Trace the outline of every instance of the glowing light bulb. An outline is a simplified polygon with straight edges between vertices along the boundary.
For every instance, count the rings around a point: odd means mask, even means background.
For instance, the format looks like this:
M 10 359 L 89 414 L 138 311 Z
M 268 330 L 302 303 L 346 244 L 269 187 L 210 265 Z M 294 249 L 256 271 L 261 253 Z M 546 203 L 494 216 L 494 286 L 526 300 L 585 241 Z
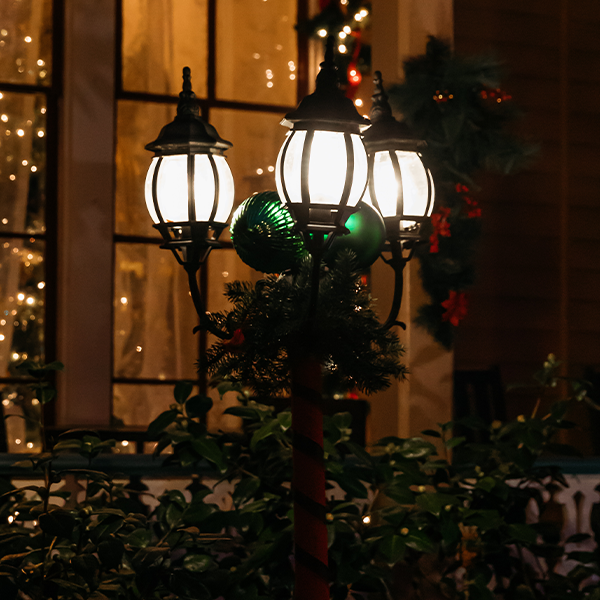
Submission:
M 46 114 L 46 109 L 47 108 L 43 107 L 40 109 L 40 113 L 42 114 Z
M 289 79 L 291 80 L 295 80 L 296 79 L 296 75 L 292 73 L 292 74 L 289 75 Z
M 22 442 L 22 440 L 18 438 L 16 439 L 15 440 L 15 444 L 20 445 Z
M 359 107 L 363 106 L 363 102 L 362 99 L 356 99 L 355 101 L 355 105 Z
M 26 444 L 28 449 L 32 449 L 34 445 L 32 442 L 29 442 Z
M 5 339 L 5 338 L 4 334 L 0 334 L 0 341 L 4 341 Z
M 31 172 L 35 172 L 37 171 L 37 167 L 34 165 L 32 166 L 31 167 Z
M 3 113 L 0 117 L 0 118 L 3 122 L 7 122 L 9 118 L 8 115 L 4 114 Z
M 40 66 L 44 66 L 45 64 L 44 60 L 40 59 L 37 60 L 37 65 Z
M 2 224 L 4 224 L 4 225 L 8 224 L 8 220 L 7 218 L 3 218 L 2 220 Z M 6 243 L 5 242 L 5 248 L 9 246 Z
M 359 22 L 363 20 L 363 16 L 360 13 L 356 13 L 354 16 L 354 21 L 355 19 L 358 23 Z
M 269 80 L 273 79 L 273 73 L 269 68 L 266 72 L 266 76 Z
M 271 165 L 269 166 L 268 167 L 268 171 L 270 172 L 274 172 L 275 168 L 275 167 Z
M 44 289 L 45 285 L 45 283 L 44 281 L 40 281 L 37 285 L 38 289 Z
M 45 136 L 43 135 L 45 135 L 43 130 L 38 130 L 37 135 L 41 138 Z
M 294 61 L 289 61 L 288 63 L 288 67 L 290 71 L 295 71 L 296 67 Z
M 371 521 L 371 517 L 368 515 L 367 515 L 362 518 L 362 522 L 365 524 L 369 524 Z
M 262 168 L 258 168 L 256 171 L 256 172 L 258 175 L 262 175 L 263 174 L 263 170 Z
M 339 35 L 340 39 L 344 39 L 348 36 L 347 35 L 344 31 L 340 31 L 342 32 L 339 32 L 338 37 Z
M 127 447 L 129 445 L 129 441 L 128 440 L 124 440 L 121 442 L 122 446 Z
M 14 517 L 11 515 L 9 515 L 7 519 L 9 524 L 12 524 L 14 521 Z M 18 441 L 16 439 L 15 442 L 17 442 Z M 18 442 L 19 443 L 20 443 L 20 439 Z
M 26 36 L 24 39 L 25 42 L 27 43 L 31 43 L 32 39 L 31 36 Z
M 320 29 L 319 31 L 318 29 L 317 35 L 322 38 L 326 37 L 327 35 L 327 30 L 325 29 Z
M 343 27 L 343 32 L 349 35 L 350 34 L 352 30 L 351 30 L 350 26 L 347 25 Z
M 3 97 L 3 95 L 0 91 L 0 99 L 4 98 Z
M 142 353 L 142 346 L 139 346 L 139 344 L 136 348 L 136 352 L 140 353 L 141 351 Z
M 5 406 L 9 406 L 10 404 L 10 400 L 6 399 L 3 399 L 2 401 L 2 405 Z
M 28 161 L 27 160 L 23 160 L 22 163 L 23 166 L 27 166 L 28 165 Z
M 23 301 L 25 298 L 25 294 L 21 292 L 17 294 L 17 298 L 19 301 Z
M 32 296 L 28 297 L 26 301 L 27 305 L 31 306 L 32 305 L 35 303 L 35 300 Z
M 258 53 L 254 53 L 253 56 L 254 59 L 260 59 L 261 55 Z
M 35 398 L 33 398 L 31 402 L 32 404 L 32 405 L 36 406 L 39 405 L 39 399 Z
M 1 31 L 0 29 L 0 34 L 4 37 L 6 37 L 8 35 L 8 31 L 6 29 L 2 29 Z
M 12 174 L 9 177 L 9 178 L 11 181 L 15 181 L 16 179 L 16 175 Z
M 273 83 L 272 81 L 268 81 L 270 82 L 266 82 L 268 83 L 266 84 L 268 88 L 272 88 L 273 87 Z
M 344 44 L 340 44 L 338 47 L 338 51 L 343 54 L 347 52 L 347 48 Z
M 361 9 L 359 12 L 359 13 L 363 18 L 367 16 L 369 14 L 367 9 Z
M 120 298 L 120 301 L 122 305 L 126 305 L 128 304 L 128 300 L 126 296 L 125 298 L 124 296 Z

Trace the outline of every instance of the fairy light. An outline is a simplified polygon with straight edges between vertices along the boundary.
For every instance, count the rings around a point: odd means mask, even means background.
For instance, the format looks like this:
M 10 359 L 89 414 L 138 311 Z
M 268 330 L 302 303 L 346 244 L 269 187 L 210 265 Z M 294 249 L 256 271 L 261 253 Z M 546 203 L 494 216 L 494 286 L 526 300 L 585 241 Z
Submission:
M 256 172 L 258 175 L 262 175 L 263 174 L 263 170 L 262 168 L 258 168 L 256 171 Z
M 31 172 L 35 172 L 37 171 L 37 167 L 34 165 L 32 166 L 31 167 Z
M 347 52 L 347 48 L 344 44 L 340 44 L 338 47 L 338 51 L 343 54 Z
M 361 9 L 359 12 L 359 13 L 363 18 L 367 16 L 369 14 L 367 9 Z
M 136 352 L 140 353 L 141 351 L 142 353 L 142 348 L 143 350 L 142 346 L 138 346 L 140 345 L 136 346 Z
M 43 130 L 38 130 L 37 135 L 41 138 L 45 136 L 43 135 L 45 135 Z
M 344 26 L 342 31 L 348 35 L 352 32 L 350 31 L 352 31 L 350 26 L 346 25 L 347 26 Z
M 40 109 L 40 113 L 42 114 L 46 114 L 46 109 L 47 108 L 43 107 Z
M 339 39 L 344 39 L 348 36 L 347 35 L 344 31 L 340 31 L 338 35 L 341 38 Z
M 266 72 L 266 76 L 269 80 L 273 79 L 273 73 L 271 69 L 267 69 Z
M 120 300 L 121 304 L 125 306 L 128 304 L 128 300 L 127 297 L 124 296 L 120 298 Z
M 362 519 L 363 524 L 370 524 L 371 520 L 371 517 L 369 515 L 365 515 Z
M 3 93 L 0 92 L 0 99 L 4 98 L 3 97 Z
M 124 440 L 121 442 L 122 446 L 127 447 L 129 445 L 129 441 L 128 440 Z
M 31 306 L 35 303 L 35 299 L 31 296 L 29 296 L 26 301 L 26 304 L 30 306 Z
M 12 174 L 9 177 L 9 178 L 11 181 L 15 181 L 16 179 L 16 175 Z
M 33 398 L 31 402 L 32 405 L 35 406 L 39 405 L 39 399 L 35 398 Z
M 327 35 L 327 30 L 325 29 L 321 29 L 317 31 L 317 35 L 322 38 L 326 37 Z
M 19 438 L 17 438 L 14 440 L 16 445 L 20 445 L 22 442 L 23 441 Z
M 295 80 L 296 79 L 296 75 L 292 73 L 292 74 L 289 75 L 289 79 L 291 80 Z
M 17 299 L 20 301 L 23 301 L 25 298 L 25 294 L 21 292 L 20 291 L 17 295 Z
M 7 137 L 11 135 L 11 131 L 7 129 L 6 131 L 5 129 L 5 134 Z
M 40 59 L 37 60 L 37 65 L 40 66 L 44 66 L 45 64 L 44 60 Z
M 360 22 L 363 20 L 363 16 L 360 13 L 356 13 L 354 16 L 354 20 L 358 21 L 356 22 Z
M 10 400 L 6 398 L 2 400 L 2 405 L 6 407 L 8 407 L 10 404 Z
M 6 29 L 2 29 L 1 31 L 0 29 L 0 34 L 4 37 L 6 37 L 8 35 L 8 31 Z
M 5 340 L 5 336 L 4 334 L 0 334 L 0 341 L 4 341 Z
M 12 524 L 14 520 L 14 517 L 11 515 L 9 515 L 7 519 L 9 524 Z
M 270 165 L 267 170 L 270 172 L 274 172 L 275 168 L 274 166 Z
M 9 119 L 8 115 L 4 114 L 3 113 L 0 117 L 0 119 L 4 122 L 8 122 Z
M 296 70 L 296 66 L 293 60 L 288 62 L 288 67 L 291 72 L 292 70 L 292 72 Z
M 363 102 L 362 99 L 358 98 L 355 100 L 355 104 L 357 107 L 361 107 L 363 106 Z
M 44 281 L 40 281 L 37 285 L 38 289 L 43 290 L 45 286 L 45 282 Z
M 272 88 L 273 87 L 273 83 L 272 81 L 268 81 L 266 85 L 268 88 Z
M 26 166 L 28 165 L 28 161 L 27 160 L 23 160 L 22 162 L 22 166 Z
M 6 225 L 7 223 L 8 225 L 8 220 L 7 218 L 3 218 L 2 220 L 2 224 Z M 8 247 L 8 243 L 5 243 L 4 246 L 6 248 Z
M 34 446 L 35 445 L 31 442 L 29 442 L 26 444 L 28 449 L 32 449 Z

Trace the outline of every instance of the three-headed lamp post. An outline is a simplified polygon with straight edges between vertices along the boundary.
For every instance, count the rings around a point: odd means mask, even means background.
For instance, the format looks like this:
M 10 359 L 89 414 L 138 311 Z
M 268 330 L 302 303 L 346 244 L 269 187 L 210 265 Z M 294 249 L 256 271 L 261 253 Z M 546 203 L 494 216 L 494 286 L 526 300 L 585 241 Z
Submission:
M 434 198 L 433 180 L 421 154 L 422 144 L 408 133 L 406 126 L 394 119 L 382 86 L 381 73 L 376 74 L 371 121 L 363 118 L 339 88 L 337 73 L 333 58 L 333 38 L 329 38 L 314 93 L 303 99 L 296 110 L 286 115 L 282 123 L 290 128 L 277 159 L 276 184 L 281 201 L 285 202 L 314 261 L 306 336 L 293 348 L 289 348 L 292 388 L 293 468 L 295 567 L 295 600 L 329 600 L 327 541 L 321 386 L 321 366 L 310 336 L 317 305 L 321 258 L 334 237 L 349 233 L 344 225 L 363 196 L 380 212 L 386 225 L 388 262 L 395 271 L 395 291 L 393 305 L 385 326 L 395 325 L 401 301 L 403 269 L 420 234 L 420 224 L 431 214 Z M 233 179 L 223 152 L 232 145 L 220 137 L 214 128 L 200 118 L 198 105 L 191 88 L 189 68 L 184 68 L 184 83 L 175 120 L 164 127 L 157 139 L 145 147 L 155 153 L 146 178 L 146 200 L 149 212 L 164 241 L 163 248 L 170 249 L 188 273 L 192 297 L 203 328 L 223 339 L 231 338 L 233 333 L 221 327 L 207 314 L 198 288 L 197 271 L 212 249 L 219 247 L 218 237 L 227 225 L 233 204 Z

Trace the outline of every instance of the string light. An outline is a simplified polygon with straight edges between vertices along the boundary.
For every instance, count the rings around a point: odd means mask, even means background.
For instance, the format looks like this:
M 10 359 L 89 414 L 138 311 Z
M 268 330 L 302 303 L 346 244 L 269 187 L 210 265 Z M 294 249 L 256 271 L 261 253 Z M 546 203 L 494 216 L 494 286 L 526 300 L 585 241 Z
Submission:
M 262 168 L 258 168 L 256 171 L 256 172 L 258 175 L 262 175 L 263 174 L 263 170 Z
M 25 298 L 25 294 L 21 292 L 20 291 L 17 295 L 17 299 L 20 301 L 23 301 Z
M 23 160 L 22 163 L 23 166 L 27 166 L 28 165 L 28 161 L 27 160 Z
M 142 346 L 139 346 L 139 344 L 136 348 L 136 352 L 140 353 L 141 351 L 142 353 Z
M 338 35 L 341 38 L 339 39 L 344 39 L 348 36 L 347 35 L 344 31 L 340 31 Z
M 322 38 L 326 37 L 327 35 L 327 30 L 325 29 L 320 29 L 319 31 L 318 29 L 317 35 Z
M 37 171 L 37 167 L 34 165 L 32 166 L 31 167 L 31 172 L 35 172 Z
M 37 135 L 41 138 L 45 136 L 43 135 L 45 135 L 43 130 L 38 130 Z
M 43 290 L 45 286 L 45 282 L 44 281 L 40 281 L 37 285 L 38 289 Z
M 363 102 L 362 99 L 358 98 L 355 100 L 355 104 L 357 107 L 361 107 L 363 106 Z
M 3 122 L 7 122 L 9 118 L 8 115 L 4 114 L 3 113 L 0 117 L 0 118 Z
M 348 35 L 350 34 L 352 30 L 351 30 L 350 26 L 347 25 L 343 27 L 343 32 L 347 34 Z
M 268 171 L 270 172 L 274 172 L 275 168 L 275 167 L 271 165 L 269 166 L 268 167 Z
M 371 521 L 371 517 L 368 515 L 367 515 L 362 518 L 362 522 L 365 524 L 370 524 Z
M 124 306 L 128 304 L 128 300 L 127 297 L 121 297 L 120 301 L 123 306 L 124 304 Z
M 347 48 L 344 44 L 340 44 L 338 47 L 338 51 L 343 54 L 347 52 Z
M 17 129 L 17 134 L 19 137 L 23 137 L 25 135 L 25 131 L 22 129 Z
M 124 440 L 121 442 L 122 446 L 127 447 L 129 445 L 129 441 L 128 440 Z
M 363 20 L 363 16 L 360 13 L 356 13 L 354 16 L 354 21 L 355 19 L 358 23 L 359 22 Z

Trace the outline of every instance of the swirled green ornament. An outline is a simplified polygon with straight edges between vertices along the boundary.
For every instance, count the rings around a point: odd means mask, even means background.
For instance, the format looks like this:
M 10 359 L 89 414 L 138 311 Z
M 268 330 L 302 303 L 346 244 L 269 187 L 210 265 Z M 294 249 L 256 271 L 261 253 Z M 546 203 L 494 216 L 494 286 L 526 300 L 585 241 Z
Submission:
M 245 200 L 234 213 L 230 229 L 233 246 L 241 260 L 252 268 L 265 273 L 279 273 L 294 267 L 306 252 L 301 235 L 294 229 L 294 221 L 287 208 L 281 201 L 277 191 L 268 191 L 256 194 Z

